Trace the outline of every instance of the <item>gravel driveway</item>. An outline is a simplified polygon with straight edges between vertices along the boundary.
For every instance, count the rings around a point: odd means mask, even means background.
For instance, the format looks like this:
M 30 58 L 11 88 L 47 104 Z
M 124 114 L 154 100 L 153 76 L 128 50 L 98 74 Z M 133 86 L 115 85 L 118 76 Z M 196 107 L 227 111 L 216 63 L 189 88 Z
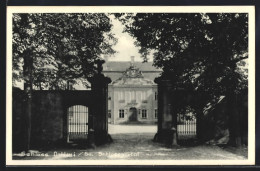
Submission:
M 14 159 L 33 159 L 62 160 L 106 160 L 116 159 L 131 160 L 197 160 L 242 160 L 247 158 L 241 155 L 235 154 L 227 151 L 217 146 L 209 145 L 202 145 L 190 147 L 180 146 L 172 148 L 168 148 L 164 145 L 159 143 L 154 143 L 152 140 L 157 129 L 157 126 L 144 126 L 114 125 L 109 125 L 109 133 L 112 135 L 113 143 L 103 145 L 99 146 L 95 149 L 76 148 L 70 149 L 60 149 L 49 151 L 34 152 L 37 154 L 47 154 L 47 156 L 24 156 L 20 154 L 14 154 Z

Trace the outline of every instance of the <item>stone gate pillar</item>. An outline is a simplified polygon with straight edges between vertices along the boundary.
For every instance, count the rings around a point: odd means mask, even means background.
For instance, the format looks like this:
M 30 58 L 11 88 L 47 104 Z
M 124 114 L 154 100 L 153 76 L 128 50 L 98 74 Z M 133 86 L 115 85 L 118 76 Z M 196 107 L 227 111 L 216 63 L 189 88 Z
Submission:
M 168 79 L 162 76 L 155 79 L 155 81 L 158 85 L 158 131 L 155 136 L 154 139 L 155 141 L 165 143 L 171 145 L 177 145 L 177 114 L 174 109 L 173 98 L 173 83 Z
M 108 85 L 111 81 L 111 79 L 107 77 L 106 77 L 101 73 L 102 71 L 102 64 L 105 62 L 101 60 L 97 62 L 97 66 L 98 72 L 92 77 L 88 79 L 91 84 L 91 87 L 93 103 L 90 113 L 89 118 L 89 133 L 93 132 L 94 130 L 94 140 L 95 144 L 102 144 L 107 142 L 111 139 L 109 135 L 108 134 L 108 118 L 107 114 L 108 106 Z

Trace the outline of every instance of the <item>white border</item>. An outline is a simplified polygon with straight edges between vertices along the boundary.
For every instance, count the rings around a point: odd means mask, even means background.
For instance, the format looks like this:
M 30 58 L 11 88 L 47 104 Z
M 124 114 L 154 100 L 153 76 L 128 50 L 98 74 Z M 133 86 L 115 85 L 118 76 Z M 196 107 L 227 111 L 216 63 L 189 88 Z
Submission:
M 6 165 L 254 165 L 255 163 L 255 7 L 253 6 L 176 6 L 178 7 L 170 6 L 94 6 L 87 7 L 85 6 L 32 6 L 28 7 L 24 6 L 9 6 L 7 9 L 7 57 L 6 64 L 7 68 L 6 77 L 6 140 Z M 67 12 L 74 13 L 92 13 L 115 12 L 129 12 L 133 13 L 138 12 L 153 12 L 160 13 L 158 12 L 179 13 L 211 12 L 244 13 L 249 13 L 249 71 L 249 81 L 248 85 L 249 89 L 249 103 L 248 108 L 249 116 L 248 123 L 249 127 L 248 134 L 248 160 L 155 160 L 89 160 L 48 160 L 48 162 L 45 160 L 12 160 L 12 87 L 12 16 L 13 13 L 29 13 L 63 13 Z

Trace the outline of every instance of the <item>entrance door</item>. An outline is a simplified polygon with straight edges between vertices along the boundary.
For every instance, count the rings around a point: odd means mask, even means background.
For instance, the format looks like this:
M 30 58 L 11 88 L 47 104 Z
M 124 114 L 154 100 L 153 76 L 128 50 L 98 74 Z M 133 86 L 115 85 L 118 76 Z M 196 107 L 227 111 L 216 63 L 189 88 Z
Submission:
M 133 107 L 134 108 L 130 108 L 129 111 L 129 121 L 137 121 L 137 109 Z
M 74 140 L 87 139 L 88 127 L 88 109 L 86 106 L 78 105 L 74 105 L 76 106 L 72 106 L 67 109 L 68 129 L 67 127 L 68 132 L 67 137 L 67 142 Z

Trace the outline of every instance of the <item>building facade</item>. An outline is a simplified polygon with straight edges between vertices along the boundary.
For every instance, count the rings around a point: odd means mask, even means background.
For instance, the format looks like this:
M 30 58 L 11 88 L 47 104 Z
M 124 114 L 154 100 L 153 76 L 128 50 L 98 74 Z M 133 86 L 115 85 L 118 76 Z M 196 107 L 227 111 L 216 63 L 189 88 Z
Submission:
M 154 78 L 159 76 L 162 71 L 153 67 L 151 62 L 145 63 L 138 62 L 134 62 L 134 57 L 132 57 L 131 62 L 110 62 L 106 60 L 104 67 L 103 73 L 112 79 L 112 82 L 108 86 L 108 119 L 109 123 L 113 124 L 128 123 L 156 123 L 157 121 L 158 110 L 157 109 L 157 85 L 154 81 Z

